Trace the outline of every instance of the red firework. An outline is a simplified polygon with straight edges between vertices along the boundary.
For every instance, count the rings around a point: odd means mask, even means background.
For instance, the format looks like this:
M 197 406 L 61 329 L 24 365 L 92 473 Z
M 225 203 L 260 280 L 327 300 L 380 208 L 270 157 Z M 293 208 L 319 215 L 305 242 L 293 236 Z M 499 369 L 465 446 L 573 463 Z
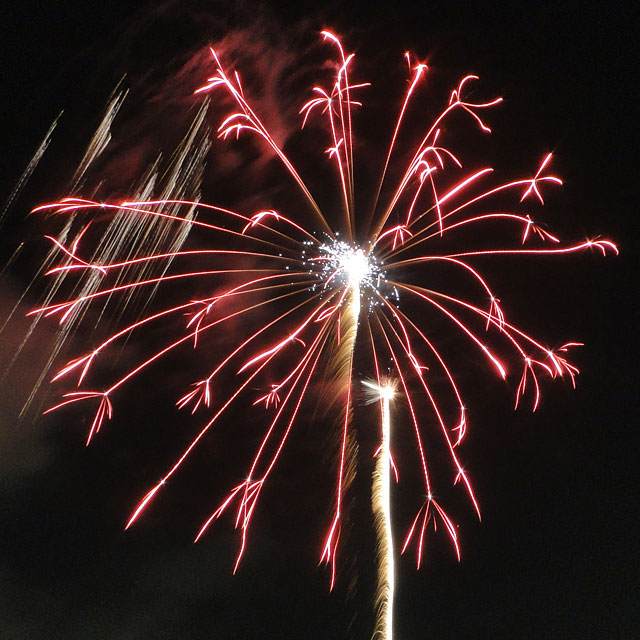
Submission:
M 214 75 L 195 93 L 224 92 L 236 107 L 222 120 L 217 133 L 223 138 L 248 134 L 260 138 L 277 157 L 308 203 L 308 215 L 272 209 L 246 214 L 216 206 L 180 200 L 127 201 L 106 203 L 71 197 L 35 209 L 62 213 L 133 215 L 150 220 L 164 218 L 212 237 L 210 248 L 178 250 L 100 264 L 81 257 L 81 233 L 70 246 L 53 238 L 65 261 L 48 273 L 90 273 L 103 281 L 98 291 L 36 309 L 32 313 L 58 316 L 61 324 L 94 300 L 173 283 L 201 282 L 200 291 L 221 287 L 216 294 L 193 297 L 135 320 L 68 364 L 53 379 L 77 376 L 79 390 L 68 392 L 49 412 L 80 401 L 97 404 L 87 444 L 113 415 L 113 399 L 122 388 L 143 376 L 153 364 L 186 345 L 198 351 L 209 337 L 225 332 L 227 348 L 202 379 L 194 381 L 176 403 L 179 408 L 208 411 L 209 419 L 163 477 L 139 502 L 126 525 L 130 527 L 232 405 L 244 402 L 267 414 L 265 433 L 245 475 L 204 523 L 196 538 L 200 538 L 211 523 L 233 508 L 241 539 L 236 569 L 245 549 L 248 532 L 262 489 L 273 471 L 313 385 L 328 384 L 327 363 L 346 350 L 342 421 L 333 517 L 323 544 L 322 558 L 331 565 L 333 586 L 347 472 L 348 446 L 352 426 L 353 352 L 355 339 L 363 340 L 379 387 L 387 362 L 410 414 L 409 436 L 415 444 L 424 486 L 401 551 L 415 541 L 418 567 L 421 563 L 427 524 L 441 521 L 459 557 L 457 528 L 435 497 L 425 446 L 427 438 L 442 438 L 454 466 L 452 483 L 461 483 L 479 516 L 479 507 L 470 481 L 456 453 L 468 427 L 465 407 L 453 367 L 421 319 L 427 313 L 442 320 L 502 378 L 516 371 L 515 406 L 528 394 L 534 411 L 540 400 L 540 378 L 568 377 L 572 384 L 578 371 L 567 359 L 567 351 L 579 343 L 570 342 L 554 349 L 513 325 L 479 266 L 503 256 L 560 256 L 596 248 L 601 254 L 618 251 L 612 241 L 595 238 L 567 245 L 537 224 L 523 208 L 531 199 L 543 204 L 543 188 L 561 185 L 561 180 L 548 172 L 552 156 L 546 155 L 532 175 L 495 186 L 488 183 L 493 170 L 489 166 L 466 174 L 458 156 L 446 146 L 444 126 L 453 113 L 465 113 L 485 134 L 490 132 L 483 114 L 502 99 L 476 102 L 466 96 L 476 77 L 466 75 L 450 93 L 448 103 L 428 127 L 411 135 L 415 142 L 408 153 L 398 149 L 404 121 L 428 68 L 405 54 L 409 69 L 409 83 L 391 131 L 380 179 L 370 194 L 375 202 L 372 216 L 361 216 L 355 199 L 353 124 L 354 108 L 362 106 L 368 83 L 351 81 L 354 54 L 346 55 L 338 37 L 325 31 L 322 35 L 337 52 L 334 75 L 327 87 L 313 86 L 311 98 L 301 107 L 302 127 L 316 117 L 329 135 L 328 160 L 336 169 L 342 212 L 341 220 L 330 224 L 298 170 L 269 131 L 244 92 L 238 71 L 228 72 L 213 49 Z M 84 388 L 96 360 L 104 357 L 120 341 L 183 313 L 188 317 L 182 335 L 161 345 L 103 389 Z M 425 270 L 436 264 L 467 280 L 465 297 L 447 290 L 447 280 L 424 287 Z M 156 277 L 113 282 L 118 272 L 166 260 L 171 268 Z M 493 246 L 462 246 L 458 251 L 448 249 L 463 229 Z M 216 268 L 179 270 L 181 260 L 208 259 Z M 198 210 L 200 217 L 167 215 L 162 208 L 171 205 Z M 505 211 L 494 204 L 508 194 L 515 196 L 517 211 Z M 434 416 L 427 428 L 419 419 L 418 404 L 424 404 Z M 435 391 L 433 379 L 446 380 L 445 399 L 440 383 Z M 227 388 L 212 387 L 223 377 Z M 399 300 L 407 301 L 409 310 L 400 309 Z M 511 236 L 512 245 L 500 244 Z

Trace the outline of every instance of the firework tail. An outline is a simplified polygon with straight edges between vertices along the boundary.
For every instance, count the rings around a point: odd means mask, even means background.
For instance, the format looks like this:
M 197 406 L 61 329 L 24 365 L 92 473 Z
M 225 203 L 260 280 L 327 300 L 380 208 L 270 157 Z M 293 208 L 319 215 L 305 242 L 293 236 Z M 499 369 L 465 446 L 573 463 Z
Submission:
M 352 394 L 353 362 L 360 309 L 360 284 L 355 280 L 351 280 L 349 287 L 349 298 L 338 324 L 337 340 L 339 345 L 333 362 L 336 368 L 336 379 L 339 383 L 341 389 L 346 389 L 346 396 L 342 426 L 339 465 L 338 486 L 336 496 L 336 508 L 333 521 L 326 539 L 321 559 L 331 565 L 331 575 L 330 588 L 334 587 L 336 576 L 336 555 L 340 534 L 340 528 L 342 517 L 342 509 L 344 494 L 354 477 L 356 465 L 355 453 L 357 449 L 350 427 L 352 422 Z
M 394 586 L 395 578 L 395 570 L 393 552 L 393 540 L 391 522 L 391 461 L 390 440 L 391 434 L 390 407 L 391 393 L 389 389 L 377 387 L 380 397 L 382 432 L 382 439 L 378 453 L 373 477 L 372 496 L 372 507 L 377 538 L 378 572 L 376 598 L 375 596 L 376 623 L 373 639 L 386 640 L 392 640 Z

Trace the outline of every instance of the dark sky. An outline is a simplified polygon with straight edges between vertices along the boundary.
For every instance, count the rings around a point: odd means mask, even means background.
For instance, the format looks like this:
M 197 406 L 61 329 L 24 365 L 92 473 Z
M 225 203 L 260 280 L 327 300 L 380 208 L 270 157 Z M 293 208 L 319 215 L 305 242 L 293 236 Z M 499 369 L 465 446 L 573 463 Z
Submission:
M 506 101 L 492 121 L 495 134 L 483 145 L 506 170 L 527 168 L 550 149 L 566 186 L 542 212 L 550 228 L 575 241 L 600 233 L 617 241 L 622 255 L 603 259 L 596 253 L 495 274 L 531 329 L 560 343 L 572 339 L 586 343 L 574 358 L 581 371 L 575 392 L 564 382 L 548 383 L 539 412 L 512 411 L 512 388 L 467 376 L 473 429 L 461 453 L 482 504 L 483 522 L 478 524 L 461 491 L 451 495 L 448 509 L 460 527 L 463 559 L 458 563 L 439 533 L 429 539 L 425 566 L 416 573 L 408 556 L 400 561 L 396 616 L 397 638 L 633 638 L 638 627 L 637 458 L 638 327 L 637 262 L 634 235 L 637 225 L 637 35 L 639 25 L 631 2 L 601 3 L 596 8 L 576 3 L 428 3 L 416 9 L 411 2 L 329 3 L 322 8 L 304 1 L 293 11 L 271 2 L 263 27 L 314 31 L 329 26 L 342 34 L 370 72 L 380 59 L 398 57 L 408 49 L 427 59 L 436 77 L 451 85 L 461 73 L 478 73 L 486 91 L 502 94 Z M 126 418 L 120 412 L 91 447 L 85 450 L 82 414 L 74 411 L 18 422 L 16 411 L 50 334 L 41 325 L 20 364 L 0 386 L 0 636 L 7 639 L 368 638 L 371 632 L 369 569 L 373 558 L 370 537 L 352 533 L 338 587 L 329 595 L 326 571 L 316 565 L 323 530 L 309 524 L 327 512 L 322 474 L 290 459 L 257 517 L 247 556 L 237 576 L 231 576 L 236 539 L 226 523 L 193 546 L 193 535 L 214 504 L 210 495 L 217 482 L 232 483 L 233 460 L 221 460 L 212 442 L 184 480 L 174 482 L 135 530 L 123 532 L 123 524 L 139 496 L 161 476 L 172 458 L 182 417 L 157 407 L 132 406 Z M 25 2 L 3 11 L 0 199 L 6 198 L 55 116 L 66 108 L 58 145 L 81 148 L 119 77 L 128 71 L 132 87 L 163 86 L 156 78 L 181 56 L 257 20 L 253 5 L 198 2 L 152 3 L 142 10 L 118 3 L 96 6 L 71 0 L 59 3 Z M 34 220 L 23 222 L 26 211 L 44 198 L 59 196 L 56 180 L 71 173 L 75 165 L 63 159 L 44 166 L 10 212 L 0 235 L 0 256 L 4 264 L 24 233 L 34 254 L 40 241 Z M 0 320 L 11 310 L 32 275 L 25 261 L 1 275 Z M 15 319 L 0 336 L 0 358 L 8 363 L 28 324 Z M 28 296 L 18 308 L 19 315 L 34 303 Z M 163 396 L 162 379 L 154 391 Z M 310 474 L 301 483 L 295 473 Z

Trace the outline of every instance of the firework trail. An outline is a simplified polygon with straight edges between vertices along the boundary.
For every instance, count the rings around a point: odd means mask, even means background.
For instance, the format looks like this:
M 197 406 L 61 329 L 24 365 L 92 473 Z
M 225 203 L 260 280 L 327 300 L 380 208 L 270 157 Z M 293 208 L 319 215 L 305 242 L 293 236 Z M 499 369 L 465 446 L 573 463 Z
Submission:
M 167 205 L 162 210 L 169 215 L 154 220 L 142 219 L 137 215 L 121 215 L 113 217 L 101 232 L 100 240 L 87 263 L 107 263 L 121 256 L 136 257 L 154 252 L 175 253 L 181 248 L 190 230 L 188 225 L 173 226 L 171 217 L 180 212 L 186 220 L 196 215 L 195 204 L 185 215 L 183 206 Z M 209 100 L 205 100 L 198 110 L 185 136 L 175 150 L 169 166 L 161 167 L 160 155 L 155 159 L 134 189 L 138 199 L 150 198 L 159 190 L 159 198 L 188 197 L 194 200 L 199 199 L 205 157 L 210 147 L 209 130 L 205 122 Z M 55 237 L 47 236 L 52 245 L 43 261 L 37 274 L 0 327 L 0 333 L 6 328 L 31 286 L 47 272 L 56 275 L 41 303 L 46 307 L 67 284 L 73 272 L 67 269 L 53 270 L 61 251 L 66 252 L 65 245 L 77 246 L 93 224 L 72 213 Z M 104 152 L 112 139 L 112 127 L 127 95 L 121 81 L 111 93 L 102 119 L 98 125 L 73 176 L 69 190 L 73 192 L 81 188 L 87 172 Z M 77 329 L 85 322 L 88 308 L 75 310 L 57 330 L 50 352 L 20 411 L 20 417 L 24 416 L 35 403 L 40 387 L 51 374 L 52 369 Z M 120 270 L 119 283 L 165 274 L 172 263 L 169 259 L 163 263 L 153 262 L 140 265 L 135 262 L 131 268 Z M 103 270 L 92 270 L 72 287 L 78 297 L 86 296 L 97 291 L 101 287 Z M 133 289 L 119 299 L 119 313 L 123 312 L 127 306 L 136 303 L 141 310 L 152 301 L 157 289 L 142 291 Z M 35 317 L 23 339 L 0 375 L 0 382 L 8 376 L 17 363 L 22 351 L 34 334 L 40 318 Z M 60 117 L 58 116 L 19 183 L 21 187 L 48 146 L 51 135 Z M 98 316 L 92 320 L 97 327 L 104 318 L 107 299 L 101 309 L 92 309 Z M 22 244 L 11 259 L 15 258 L 26 248 Z M 111 309 L 110 318 L 118 315 Z
M 395 571 L 393 539 L 391 517 L 391 472 L 392 468 L 390 403 L 395 393 L 395 387 L 388 383 L 382 386 L 364 380 L 365 387 L 374 393 L 374 401 L 379 398 L 381 406 L 381 444 L 377 452 L 377 458 L 373 481 L 372 504 L 378 539 L 378 589 L 376 599 L 378 617 L 374 636 L 391 640 L 393 636 L 393 606 L 395 583 Z
M 345 492 L 349 483 L 356 342 L 367 346 L 380 395 L 383 425 L 374 483 L 374 500 L 380 553 L 379 636 L 391 638 L 393 590 L 393 547 L 390 517 L 390 469 L 393 459 L 390 445 L 389 390 L 381 384 L 381 369 L 398 382 L 397 395 L 409 409 L 409 436 L 414 444 L 423 485 L 401 552 L 414 543 L 417 567 L 421 565 L 427 527 L 440 524 L 460 557 L 457 527 L 437 499 L 427 455 L 429 441 L 439 439 L 448 452 L 453 468 L 451 482 L 462 485 L 479 517 L 480 512 L 470 479 L 456 453 L 467 431 L 467 413 L 447 350 L 436 344 L 431 327 L 446 324 L 502 378 L 520 370 L 515 406 L 527 395 L 535 411 L 540 399 L 540 377 L 567 377 L 573 382 L 578 369 L 567 360 L 567 351 L 579 343 L 568 343 L 554 349 L 512 324 L 480 268 L 499 257 L 563 256 L 593 248 L 603 254 L 618 251 L 612 242 L 599 238 L 566 245 L 522 211 L 506 211 L 500 203 L 511 193 L 522 203 L 543 202 L 543 189 L 562 182 L 548 171 L 552 154 L 546 155 L 533 175 L 486 187 L 492 167 L 466 172 L 456 154 L 445 144 L 445 129 L 454 115 L 470 118 L 482 132 L 490 133 L 483 114 L 502 100 L 475 101 L 466 96 L 477 77 L 467 75 L 454 88 L 444 109 L 425 129 L 406 133 L 402 128 L 428 68 L 406 54 L 410 77 L 397 117 L 389 126 L 390 139 L 370 216 L 361 215 L 355 188 L 353 120 L 370 83 L 351 81 L 354 54 L 346 54 L 338 37 L 325 31 L 323 37 L 336 53 L 329 85 L 312 87 L 312 97 L 301 108 L 302 125 L 318 125 L 328 137 L 327 162 L 334 168 L 339 197 L 339 220 L 326 215 L 290 158 L 273 137 L 245 92 L 239 72 L 227 70 L 216 51 L 211 49 L 214 73 L 196 93 L 223 93 L 235 106 L 222 120 L 217 133 L 224 139 L 249 133 L 267 147 L 306 202 L 309 216 L 265 208 L 251 214 L 173 196 L 108 203 L 75 197 L 44 205 L 38 209 L 90 220 L 72 244 L 53 240 L 64 261 L 48 273 L 98 278 L 100 286 L 61 302 L 46 304 L 32 313 L 58 317 L 63 325 L 88 306 L 148 289 L 161 290 L 164 304 L 176 290 L 182 301 L 146 313 L 121 327 L 89 351 L 70 361 L 53 379 L 77 377 L 79 390 L 67 392 L 51 411 L 80 402 L 96 405 L 87 443 L 114 414 L 113 398 L 169 355 L 188 348 L 198 350 L 222 330 L 228 337 L 225 350 L 211 366 L 196 357 L 192 371 L 205 370 L 177 402 L 178 408 L 208 412 L 208 419 L 157 483 L 148 490 L 133 511 L 126 527 L 131 527 L 229 409 L 249 399 L 255 406 L 255 425 L 266 410 L 265 431 L 247 469 L 197 533 L 198 540 L 216 520 L 231 511 L 240 539 L 234 571 L 245 552 L 250 526 L 263 489 L 272 474 L 305 406 L 336 371 L 342 413 L 332 514 L 320 557 L 331 567 L 331 587 L 335 583 Z M 208 238 L 206 248 L 187 244 L 118 259 L 84 258 L 84 234 L 93 219 L 124 216 L 146 226 L 162 220 Z M 166 341 L 107 385 L 94 387 L 93 365 L 133 335 L 144 335 L 158 325 L 171 327 Z M 158 264 L 168 265 L 158 273 L 137 271 Z M 94 224 L 86 237 L 101 242 Z M 171 331 L 186 314 L 177 337 Z
M 352 421 L 353 363 L 360 311 L 360 290 L 357 275 L 349 274 L 347 301 L 345 305 L 345 310 L 339 322 L 340 347 L 336 356 L 336 363 L 338 370 L 337 380 L 341 389 L 346 389 L 347 397 L 343 411 L 342 430 L 339 458 L 340 473 L 338 483 L 340 489 L 337 495 L 336 512 L 325 543 L 322 558 L 331 564 L 331 587 L 335 584 L 336 570 L 336 553 L 340 535 L 340 524 L 342 509 L 342 499 L 344 491 L 349 484 L 353 474 L 352 469 L 355 463 L 351 458 L 352 449 L 349 445 L 350 429 Z
M 3 222 L 9 209 L 25 187 L 50 144 L 53 133 L 57 126 L 59 120 L 62 115 L 62 111 L 55 119 L 50 126 L 42 141 L 5 202 L 0 213 L 0 226 Z

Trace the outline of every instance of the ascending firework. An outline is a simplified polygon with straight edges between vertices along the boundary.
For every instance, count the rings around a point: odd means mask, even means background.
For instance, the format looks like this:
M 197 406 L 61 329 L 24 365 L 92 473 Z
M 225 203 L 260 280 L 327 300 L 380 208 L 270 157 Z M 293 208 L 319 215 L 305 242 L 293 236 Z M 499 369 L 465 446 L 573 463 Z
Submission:
M 378 537 L 378 579 L 377 602 L 378 613 L 376 631 L 373 637 L 391 638 L 393 625 L 393 603 L 395 584 L 395 566 L 393 554 L 393 540 L 391 518 L 391 471 L 392 467 L 390 403 L 395 394 L 395 386 L 387 381 L 383 386 L 367 381 L 362 382 L 373 395 L 373 400 L 380 399 L 381 409 L 382 441 L 378 450 L 372 493 L 372 503 Z M 376 369 L 378 379 L 380 374 Z
M 33 311 L 59 317 L 61 323 L 93 301 L 148 288 L 179 286 L 182 300 L 136 319 L 84 354 L 69 362 L 54 379 L 77 376 L 79 389 L 68 393 L 52 410 L 80 402 L 97 405 L 88 436 L 88 443 L 112 415 L 114 398 L 164 358 L 186 346 L 200 353 L 206 341 L 225 332 L 225 350 L 177 401 L 177 407 L 208 411 L 209 419 L 160 480 L 139 502 L 126 525 L 130 527 L 229 409 L 248 400 L 256 406 L 255 425 L 267 411 L 264 435 L 245 473 L 201 527 L 196 540 L 225 512 L 233 511 L 240 539 L 235 569 L 242 558 L 259 498 L 295 427 L 304 402 L 330 394 L 342 404 L 333 513 L 320 555 L 329 564 L 333 586 L 353 451 L 354 355 L 368 353 L 371 385 L 380 398 L 382 427 L 374 483 L 374 507 L 380 552 L 379 632 L 390 638 L 393 589 L 393 556 L 390 503 L 392 455 L 389 417 L 392 389 L 385 380 L 397 380 L 396 396 L 409 411 L 409 435 L 394 436 L 413 440 L 424 486 L 401 550 L 415 544 L 417 567 L 421 566 L 427 525 L 443 525 L 459 558 L 460 552 L 456 526 L 436 497 L 427 457 L 427 438 L 441 438 L 453 464 L 452 482 L 461 484 L 479 516 L 479 508 L 469 478 L 456 453 L 468 427 L 465 407 L 449 357 L 426 326 L 444 322 L 503 379 L 512 368 L 520 371 L 515 404 L 528 394 L 535 411 L 540 399 L 540 376 L 575 378 L 578 369 L 567 360 L 567 351 L 579 343 L 567 343 L 553 350 L 514 325 L 503 311 L 479 265 L 500 257 L 558 256 L 593 249 L 618 252 L 612 241 L 595 239 L 567 245 L 535 223 L 529 213 L 505 211 L 499 204 L 510 192 L 523 201 L 543 200 L 542 189 L 562 182 L 548 172 L 552 154 L 546 155 L 533 175 L 498 185 L 483 186 L 493 173 L 489 166 L 466 173 L 459 158 L 445 144 L 444 128 L 454 114 L 466 115 L 484 132 L 490 132 L 482 114 L 502 100 L 474 101 L 466 95 L 476 76 L 465 76 L 451 93 L 446 106 L 427 128 L 407 135 L 402 125 L 428 68 L 406 54 L 410 78 L 396 119 L 390 123 L 390 137 L 380 178 L 369 195 L 374 207 L 363 217 L 355 198 L 353 116 L 369 83 L 351 81 L 354 54 L 346 55 L 337 36 L 322 32 L 337 52 L 333 75 L 327 87 L 313 86 L 312 96 L 300 110 L 303 126 L 316 118 L 329 137 L 327 155 L 336 172 L 341 213 L 338 221 L 324 214 L 303 178 L 247 98 L 237 71 L 228 72 L 213 49 L 214 75 L 195 93 L 224 92 L 235 106 L 219 125 L 219 137 L 255 135 L 280 162 L 308 204 L 305 215 L 270 208 L 247 214 L 212 205 L 169 199 L 106 203 L 71 197 L 38 208 L 59 213 L 80 213 L 92 219 L 70 245 L 54 239 L 65 261 L 49 273 L 90 274 L 103 280 L 99 290 Z M 152 221 L 167 218 L 166 205 L 198 211 L 198 217 L 171 214 L 171 222 L 208 236 L 206 248 L 189 248 L 101 263 L 82 258 L 81 248 L 109 214 Z M 130 336 L 168 325 L 186 314 L 180 335 L 169 339 L 105 387 L 84 386 L 92 379 L 93 365 Z M 156 277 L 118 280 L 118 273 L 166 260 L 172 268 Z M 450 249 L 459 238 L 477 243 Z M 402 148 L 406 137 L 414 140 L 408 151 Z M 194 362 L 193 372 L 204 367 L 200 358 Z

